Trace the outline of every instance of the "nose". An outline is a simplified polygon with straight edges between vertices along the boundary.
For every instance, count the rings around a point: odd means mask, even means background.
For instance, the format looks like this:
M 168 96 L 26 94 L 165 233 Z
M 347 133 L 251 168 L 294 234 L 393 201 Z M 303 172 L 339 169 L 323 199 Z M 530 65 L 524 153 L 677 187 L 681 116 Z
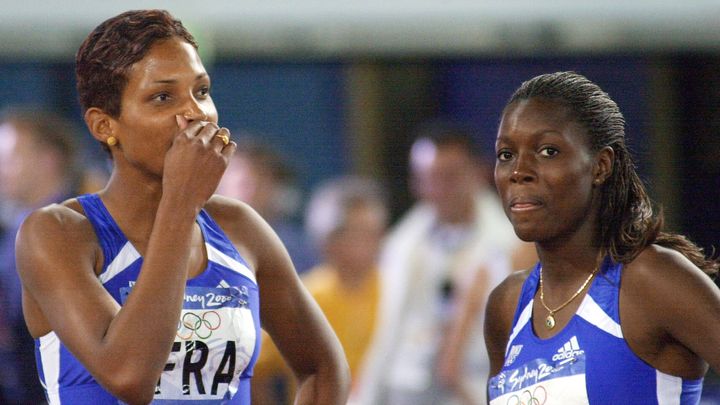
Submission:
M 522 183 L 531 182 L 536 179 L 536 174 L 527 158 L 522 158 L 518 157 L 513 168 L 510 179 L 511 183 Z
M 198 101 L 194 96 L 190 96 L 188 101 L 184 107 L 182 115 L 186 120 L 191 121 L 199 120 L 202 121 L 207 121 L 209 117 L 208 113 Z
M 202 121 L 206 121 L 208 120 L 208 116 L 206 112 L 201 109 L 197 109 L 199 110 L 186 110 L 182 115 L 186 120 L 191 121 L 199 120 Z

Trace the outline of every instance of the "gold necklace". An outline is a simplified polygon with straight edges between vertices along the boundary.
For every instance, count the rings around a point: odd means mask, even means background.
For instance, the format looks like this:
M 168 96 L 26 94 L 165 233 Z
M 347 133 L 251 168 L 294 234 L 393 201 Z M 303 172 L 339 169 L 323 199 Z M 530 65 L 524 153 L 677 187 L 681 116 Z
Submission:
M 555 312 L 556 313 L 572 302 L 576 297 L 580 295 L 585 288 L 593 277 L 598 269 L 598 266 L 592 271 L 588 277 L 576 292 L 565 302 L 554 310 L 550 308 L 545 304 L 544 299 L 543 282 L 542 269 L 541 265 L 540 270 L 539 284 L 540 294 L 540 301 L 542 305 L 549 313 L 545 320 L 545 325 L 548 330 L 551 330 L 555 327 L 556 323 L 554 316 Z

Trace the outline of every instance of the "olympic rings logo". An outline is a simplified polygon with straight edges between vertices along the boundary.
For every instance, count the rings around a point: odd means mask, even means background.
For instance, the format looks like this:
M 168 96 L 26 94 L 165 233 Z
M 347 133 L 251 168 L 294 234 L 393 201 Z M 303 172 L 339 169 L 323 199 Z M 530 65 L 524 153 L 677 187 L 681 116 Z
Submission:
M 201 339 L 208 339 L 212 334 L 216 330 L 221 326 L 221 316 L 215 311 L 205 311 L 201 316 L 193 312 L 185 312 L 181 318 L 176 335 L 183 340 L 190 340 L 194 335 Z
M 547 394 L 546 389 L 542 386 L 537 386 L 531 393 L 530 390 L 526 390 L 519 394 L 513 395 L 508 398 L 507 405 L 544 405 L 547 399 Z

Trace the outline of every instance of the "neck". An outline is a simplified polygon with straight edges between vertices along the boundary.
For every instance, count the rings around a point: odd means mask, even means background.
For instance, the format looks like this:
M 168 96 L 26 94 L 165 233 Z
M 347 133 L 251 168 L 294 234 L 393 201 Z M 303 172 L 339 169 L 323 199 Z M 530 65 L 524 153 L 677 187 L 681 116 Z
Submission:
M 538 254 L 543 270 L 543 275 L 545 283 L 552 286 L 558 286 L 573 285 L 577 284 L 579 280 L 584 280 L 588 274 L 594 271 L 601 263 L 600 250 L 598 247 L 593 247 L 589 244 L 582 247 L 569 245 L 559 249 L 551 249 L 538 245 Z
M 108 210 L 124 231 L 129 239 L 146 240 L 152 229 L 162 194 L 162 179 L 146 179 L 139 181 L 133 177 L 120 175 L 114 170 L 107 185 L 99 194 Z
M 546 240 L 537 241 L 536 246 L 539 259 L 543 268 L 543 275 L 547 286 L 561 286 L 580 282 L 600 264 L 602 250 L 596 240 L 597 221 L 589 218 L 571 232 Z

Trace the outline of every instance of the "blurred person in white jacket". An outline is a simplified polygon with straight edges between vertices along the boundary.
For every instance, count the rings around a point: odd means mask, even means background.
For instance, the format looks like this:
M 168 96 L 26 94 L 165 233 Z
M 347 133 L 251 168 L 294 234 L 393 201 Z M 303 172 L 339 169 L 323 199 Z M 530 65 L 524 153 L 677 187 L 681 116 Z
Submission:
M 495 191 L 488 183 L 482 159 L 471 134 L 463 128 L 451 126 L 433 126 L 421 132 L 413 144 L 410 153 L 411 185 L 418 202 L 394 225 L 383 248 L 380 264 L 382 290 L 378 323 L 372 344 L 352 399 L 355 403 L 364 405 L 381 404 L 479 404 L 485 402 L 485 388 L 489 367 L 482 334 L 482 309 L 474 308 L 478 315 L 464 344 L 468 351 L 453 351 L 457 338 L 451 331 L 461 306 L 471 298 L 483 308 L 489 292 L 510 273 L 512 253 L 521 245 L 503 211 Z

